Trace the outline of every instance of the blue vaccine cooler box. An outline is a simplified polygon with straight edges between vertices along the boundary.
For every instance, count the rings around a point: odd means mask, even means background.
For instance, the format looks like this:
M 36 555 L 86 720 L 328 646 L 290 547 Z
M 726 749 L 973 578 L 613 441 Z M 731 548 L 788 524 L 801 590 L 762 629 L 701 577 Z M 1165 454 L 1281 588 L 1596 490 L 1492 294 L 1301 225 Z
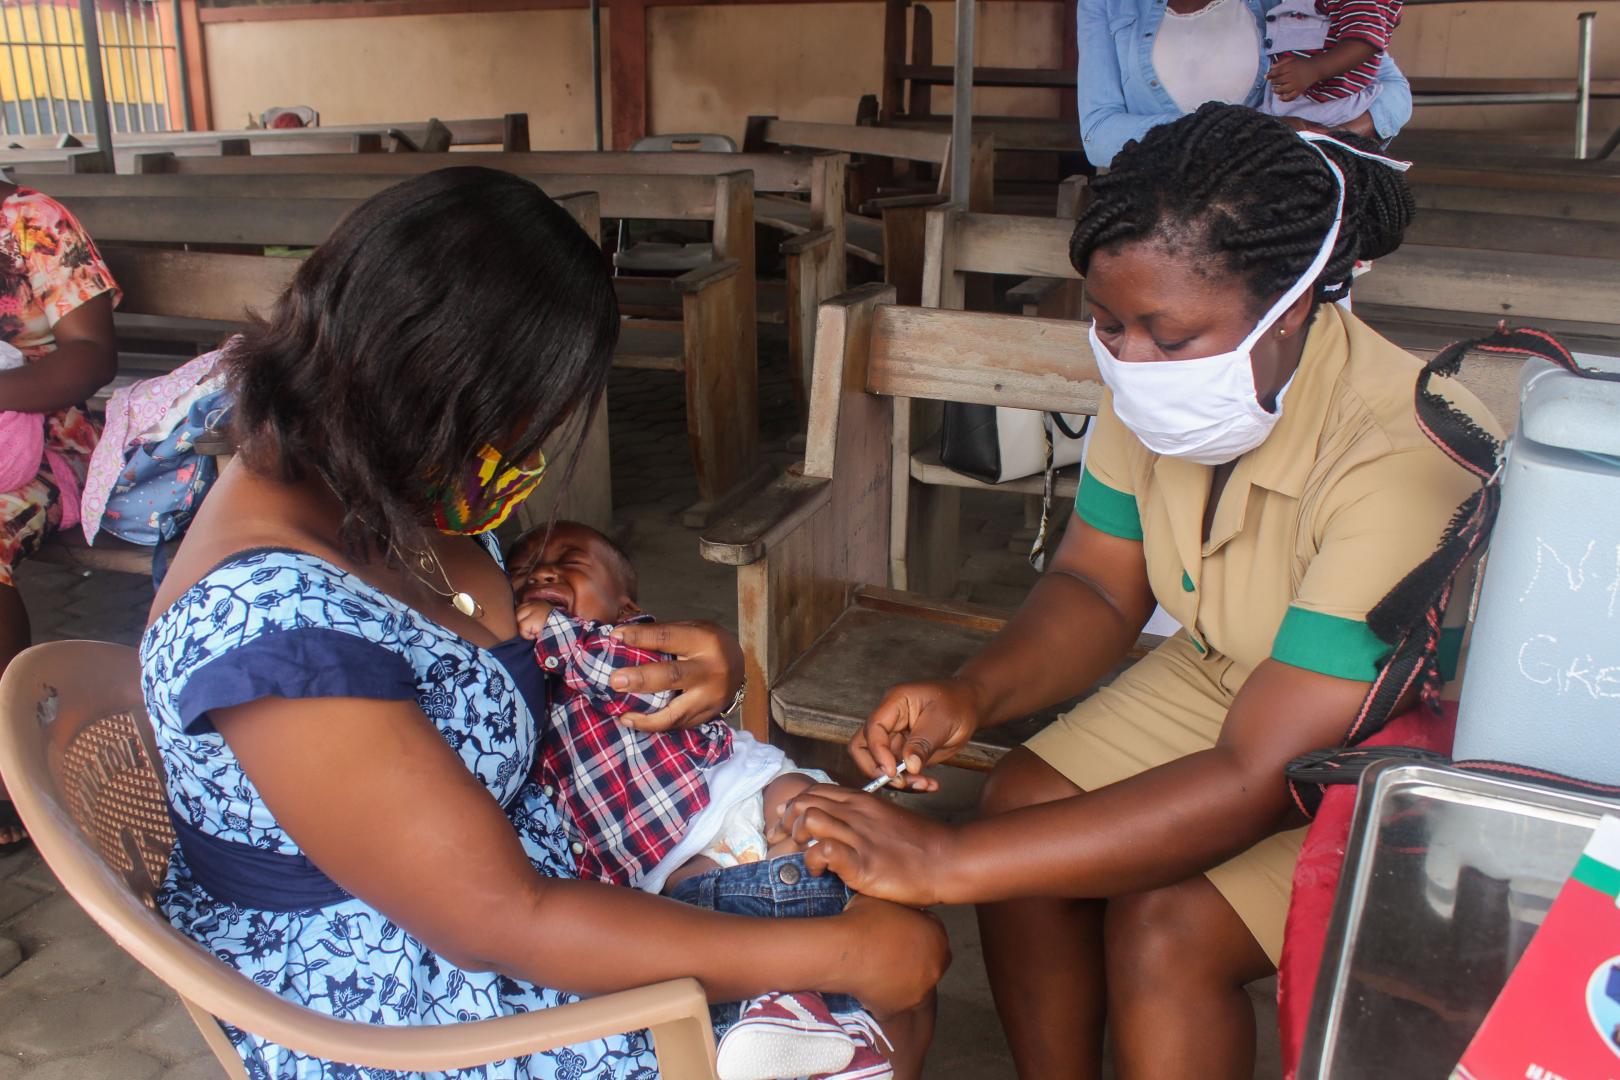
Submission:
M 1539 359 L 1528 362 L 1521 376 L 1519 424 L 1507 447 L 1499 516 L 1491 540 L 1460 698 L 1454 757 L 1512 762 L 1605 783 L 1620 783 L 1620 382 L 1579 378 Z M 1620 358 L 1576 354 L 1583 367 L 1620 372 Z

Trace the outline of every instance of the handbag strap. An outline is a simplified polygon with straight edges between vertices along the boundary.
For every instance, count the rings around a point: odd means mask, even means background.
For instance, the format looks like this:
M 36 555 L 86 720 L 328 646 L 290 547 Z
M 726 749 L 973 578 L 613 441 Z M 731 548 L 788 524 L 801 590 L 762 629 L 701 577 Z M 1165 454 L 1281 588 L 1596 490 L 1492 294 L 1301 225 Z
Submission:
M 1285 770 L 1291 785 L 1317 788 L 1316 800 L 1312 807 L 1319 805 L 1322 789 L 1333 786 L 1356 784 L 1370 766 L 1380 761 L 1395 760 L 1447 767 L 1462 771 L 1505 779 L 1526 781 L 1572 793 L 1609 798 L 1620 797 L 1620 785 L 1606 784 L 1544 769 L 1488 759 L 1454 760 L 1447 755 L 1416 747 L 1390 745 L 1329 748 L 1308 753 L 1291 761 Z
M 1055 457 L 1053 429 L 1057 428 L 1067 439 L 1076 440 L 1082 438 L 1089 427 L 1092 417 L 1088 415 L 1084 417 L 1078 431 L 1072 430 L 1062 415 L 1055 412 L 1043 412 L 1042 417 L 1042 430 L 1044 445 L 1043 493 L 1040 521 L 1028 558 L 1030 564 L 1037 572 L 1044 571 L 1046 561 L 1055 491 Z
M 1424 366 L 1415 383 L 1415 409 L 1418 426 L 1441 451 L 1479 480 L 1480 486 L 1458 508 L 1434 552 L 1408 574 L 1367 614 L 1368 627 L 1392 648 L 1348 729 L 1341 748 L 1355 747 L 1387 726 L 1402 700 L 1416 687 L 1423 708 L 1437 714 L 1443 681 L 1438 664 L 1442 617 L 1451 599 L 1456 575 L 1487 544 L 1500 504 L 1502 443 L 1471 418 L 1429 387 L 1433 376 L 1454 377 L 1469 352 L 1544 359 L 1577 376 L 1620 382 L 1620 374 L 1582 367 L 1562 344 L 1546 331 L 1530 327 L 1510 328 L 1503 321 L 1490 334 L 1449 344 Z M 1302 768 L 1300 780 L 1291 764 L 1287 775 L 1293 802 L 1309 819 L 1320 805 L 1322 781 L 1314 771 Z

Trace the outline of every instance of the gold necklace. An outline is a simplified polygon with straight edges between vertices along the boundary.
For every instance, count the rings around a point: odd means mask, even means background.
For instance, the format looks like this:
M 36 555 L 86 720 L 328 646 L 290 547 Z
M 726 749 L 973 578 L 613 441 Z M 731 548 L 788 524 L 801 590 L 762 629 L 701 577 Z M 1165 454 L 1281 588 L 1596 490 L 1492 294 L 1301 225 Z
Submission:
M 430 544 L 421 551 L 404 551 L 392 537 L 388 536 L 389 551 L 433 593 L 449 601 L 456 610 L 468 618 L 481 619 L 485 609 L 469 591 L 457 590 Z M 341 502 L 342 498 L 335 486 L 322 470 L 321 477 L 329 489 Z M 359 521 L 380 537 L 387 535 L 362 516 Z M 445 588 L 441 590 L 428 575 L 428 571 L 435 571 L 443 580 Z
M 418 566 L 412 570 L 421 582 L 436 594 L 448 600 L 456 610 L 468 618 L 481 619 L 485 609 L 469 592 L 456 589 L 437 555 L 430 545 L 419 552 L 411 552 L 415 557 Z M 445 590 L 440 590 L 426 572 L 431 569 L 444 580 Z M 390 540 L 391 550 L 400 555 L 406 554 Z M 409 566 L 408 562 L 402 557 L 401 562 Z

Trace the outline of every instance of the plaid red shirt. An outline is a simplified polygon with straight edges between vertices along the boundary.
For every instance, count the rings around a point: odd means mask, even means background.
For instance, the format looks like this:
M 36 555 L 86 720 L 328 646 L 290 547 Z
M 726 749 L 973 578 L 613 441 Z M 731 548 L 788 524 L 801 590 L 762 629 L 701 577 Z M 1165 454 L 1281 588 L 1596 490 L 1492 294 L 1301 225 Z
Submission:
M 554 609 L 536 642 L 536 658 L 553 681 L 550 724 L 542 736 L 533 776 L 551 791 L 570 831 L 580 877 L 635 887 L 680 842 L 692 820 L 709 805 L 709 790 L 702 771 L 729 758 L 732 749 L 731 730 L 723 721 L 712 721 L 693 729 L 653 733 L 637 731 L 615 720 L 626 713 L 656 711 L 672 701 L 674 692 L 637 693 L 612 689 L 610 679 L 618 669 L 669 659 L 665 654 L 633 648 L 611 637 L 614 625 L 589 623 Z M 630 621 L 652 621 L 646 615 Z

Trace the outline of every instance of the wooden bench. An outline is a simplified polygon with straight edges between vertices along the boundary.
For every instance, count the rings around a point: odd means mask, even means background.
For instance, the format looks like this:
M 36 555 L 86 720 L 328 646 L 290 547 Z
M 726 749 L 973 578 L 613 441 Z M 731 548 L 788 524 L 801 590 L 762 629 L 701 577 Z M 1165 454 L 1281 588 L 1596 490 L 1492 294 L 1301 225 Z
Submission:
M 138 171 L 143 157 L 154 152 L 168 153 L 180 157 L 230 157 L 326 154 L 369 154 L 384 150 L 384 136 L 375 132 L 347 134 L 322 132 L 319 128 L 292 132 L 277 132 L 279 139 L 262 132 L 233 134 L 207 133 L 205 137 L 174 143 L 114 143 L 113 167 L 109 168 L 106 158 L 99 150 L 75 148 L 56 150 L 0 150 L 0 166 L 32 172 L 97 173 L 126 173 Z
M 597 197 L 591 228 L 599 237 L 599 215 L 713 222 L 717 262 L 674 280 L 673 287 L 682 314 L 679 319 L 625 319 L 614 363 L 625 367 L 673 372 L 684 375 L 689 436 L 701 499 L 686 515 L 700 525 L 766 478 L 759 458 L 752 185 L 747 172 L 713 176 L 625 175 L 529 177 L 557 194 L 587 190 Z M 359 198 L 133 197 L 94 195 L 62 197 L 93 237 L 164 244 L 315 246 Z M 381 161 L 424 155 L 376 155 Z M 396 181 L 379 177 L 377 190 Z
M 289 129 L 210 130 L 177 132 L 146 132 L 121 135 L 113 141 L 118 173 L 133 171 L 137 155 L 163 151 L 181 156 L 249 155 L 274 156 L 319 153 L 364 153 L 385 150 L 446 150 L 453 146 L 494 146 L 508 152 L 527 152 L 530 144 L 527 113 L 514 113 L 499 117 L 459 120 L 361 124 Z M 24 164 L 32 171 L 94 172 L 111 170 L 96 167 L 103 163 L 92 137 L 67 136 L 70 145 L 62 146 L 64 135 L 32 136 L 5 136 L 6 147 L 0 150 L 0 164 Z
M 834 153 L 780 154 L 745 154 L 590 152 L 563 151 L 510 154 L 458 153 L 454 159 L 409 164 L 388 174 L 333 172 L 170 172 L 166 167 L 174 163 L 160 157 L 143 162 L 154 171 L 115 179 L 98 176 L 41 177 L 38 182 L 54 194 L 266 198 L 359 198 L 368 196 L 406 175 L 448 165 L 474 164 L 498 168 L 549 183 L 554 176 L 611 174 L 712 176 L 739 171 L 753 172 L 756 197 L 756 223 L 788 234 L 781 246 L 787 275 L 786 288 L 772 318 L 762 297 L 756 297 L 760 322 L 779 321 L 787 326 L 790 359 L 802 399 L 808 385 L 817 305 L 845 289 L 844 261 L 838 257 L 845 220 L 843 193 L 848 158 Z M 625 313 L 679 319 L 683 302 L 668 281 L 619 278 L 620 301 Z M 771 212 L 760 213 L 759 192 L 779 196 Z
M 1355 312 L 1384 335 L 1420 357 L 1431 356 L 1449 341 L 1485 332 L 1502 319 L 1540 326 L 1558 333 L 1568 347 L 1609 355 L 1620 355 L 1620 259 L 1423 246 L 1414 243 L 1377 262 L 1370 273 L 1357 280 L 1354 289 Z M 1517 418 L 1517 387 L 1513 374 L 1504 372 L 1499 383 L 1475 390 L 1500 417 Z
M 402 150 L 468 146 L 495 147 L 507 152 L 524 152 L 531 148 L 527 113 L 511 113 L 503 116 L 479 118 L 329 125 L 289 129 L 251 129 L 243 131 L 202 131 L 135 134 L 114 141 L 116 145 L 128 145 L 145 150 L 161 150 L 218 137 L 245 137 L 252 140 L 255 154 L 308 152 L 280 147 L 296 147 L 303 138 L 313 136 L 369 136 L 381 141 L 393 149 Z M 436 139 L 443 139 L 442 145 L 434 146 Z
M 1011 614 L 1001 609 L 932 599 L 890 587 L 890 502 L 905 477 L 894 456 L 896 399 L 955 401 L 1019 408 L 1084 412 L 1095 409 L 1100 386 L 1084 322 L 897 306 L 891 286 L 873 284 L 852 290 L 822 306 L 806 457 L 742 509 L 706 531 L 700 546 L 706 559 L 738 568 L 739 630 L 751 692 L 742 705 L 742 725 L 754 735 L 846 743 L 895 681 L 947 677 L 991 638 Z M 984 770 L 1069 706 L 1067 702 L 1017 723 L 979 733 L 953 763 Z M 1144 636 L 1132 654 L 1137 657 L 1157 642 Z
M 997 610 L 925 600 L 889 589 L 890 506 L 897 477 L 894 467 L 894 400 L 911 398 L 1083 411 L 1094 409 L 1099 390 L 1083 323 L 896 306 L 892 285 L 861 286 L 822 306 L 805 459 L 743 508 L 706 532 L 700 545 L 706 559 L 738 567 L 739 636 L 752 692 L 743 701 L 743 726 L 757 737 L 768 738 L 774 729 L 815 739 L 843 741 L 857 728 L 886 687 L 901 678 L 944 676 L 988 640 L 1006 616 Z M 984 768 L 1023 737 L 1017 726 L 984 733 L 957 762 Z
M 496 168 L 539 181 L 543 176 L 576 175 L 713 176 L 741 171 L 753 173 L 756 190 L 775 196 L 763 215 L 756 210 L 756 222 L 789 235 L 781 247 L 788 275 L 783 320 L 787 324 L 791 362 L 799 376 L 794 383 L 801 393 L 807 384 L 816 304 L 841 290 L 846 280 L 843 260 L 837 257 L 846 226 L 842 194 L 848 158 L 826 154 L 721 154 L 686 152 L 650 153 L 565 151 L 518 154 L 469 152 L 456 154 L 452 164 Z M 357 161 L 333 157 L 284 157 L 226 161 L 157 155 L 140 163 L 146 172 L 240 177 L 250 175 L 289 177 L 295 174 L 406 176 L 444 166 L 422 156 L 390 155 L 366 159 L 379 167 L 374 170 L 356 168 Z M 660 309 L 683 307 L 678 294 L 672 296 L 669 285 L 640 279 L 621 279 L 621 305 L 629 312 L 657 316 Z M 757 286 L 754 310 L 757 318 L 760 310 Z
M 785 121 L 769 116 L 753 116 L 747 122 L 744 150 L 764 153 L 768 148 L 833 151 L 854 156 L 850 186 L 852 211 L 846 221 L 848 251 L 851 257 L 883 269 L 884 279 L 896 285 L 904 302 L 914 302 L 920 294 L 924 216 L 928 208 L 949 200 L 952 140 L 948 133 L 914 132 L 850 125 Z M 990 136 L 974 136 L 970 146 L 970 190 L 963 201 L 977 209 L 989 210 L 994 188 L 994 153 Z M 886 187 L 917 163 L 937 171 L 924 193 L 886 194 Z M 758 207 L 761 218 L 790 228 L 803 210 L 776 197 L 763 196 Z
M 1056 217 L 1047 218 L 973 213 L 954 205 L 933 210 L 928 215 L 922 307 L 960 310 L 966 308 L 971 275 L 1002 275 L 1025 279 L 1008 291 L 1007 299 L 1022 315 L 1071 320 L 1081 316 L 1083 292 L 1080 277 L 1068 261 L 1068 241 L 1087 190 L 1081 177 L 1065 184 Z M 937 405 L 895 398 L 893 473 L 905 481 L 895 483 L 891 529 L 890 577 L 896 587 L 931 596 L 948 595 L 955 586 L 959 559 L 960 495 L 963 490 L 994 491 L 1024 496 L 1026 520 L 1030 515 L 1029 499 L 1035 500 L 1036 522 L 1045 479 L 1038 475 L 991 485 L 950 468 L 941 462 Z M 1078 484 L 1077 469 L 1059 470 L 1053 494 L 1058 505 L 1074 497 Z M 1095 413 L 1094 399 L 1085 410 L 1060 410 Z

